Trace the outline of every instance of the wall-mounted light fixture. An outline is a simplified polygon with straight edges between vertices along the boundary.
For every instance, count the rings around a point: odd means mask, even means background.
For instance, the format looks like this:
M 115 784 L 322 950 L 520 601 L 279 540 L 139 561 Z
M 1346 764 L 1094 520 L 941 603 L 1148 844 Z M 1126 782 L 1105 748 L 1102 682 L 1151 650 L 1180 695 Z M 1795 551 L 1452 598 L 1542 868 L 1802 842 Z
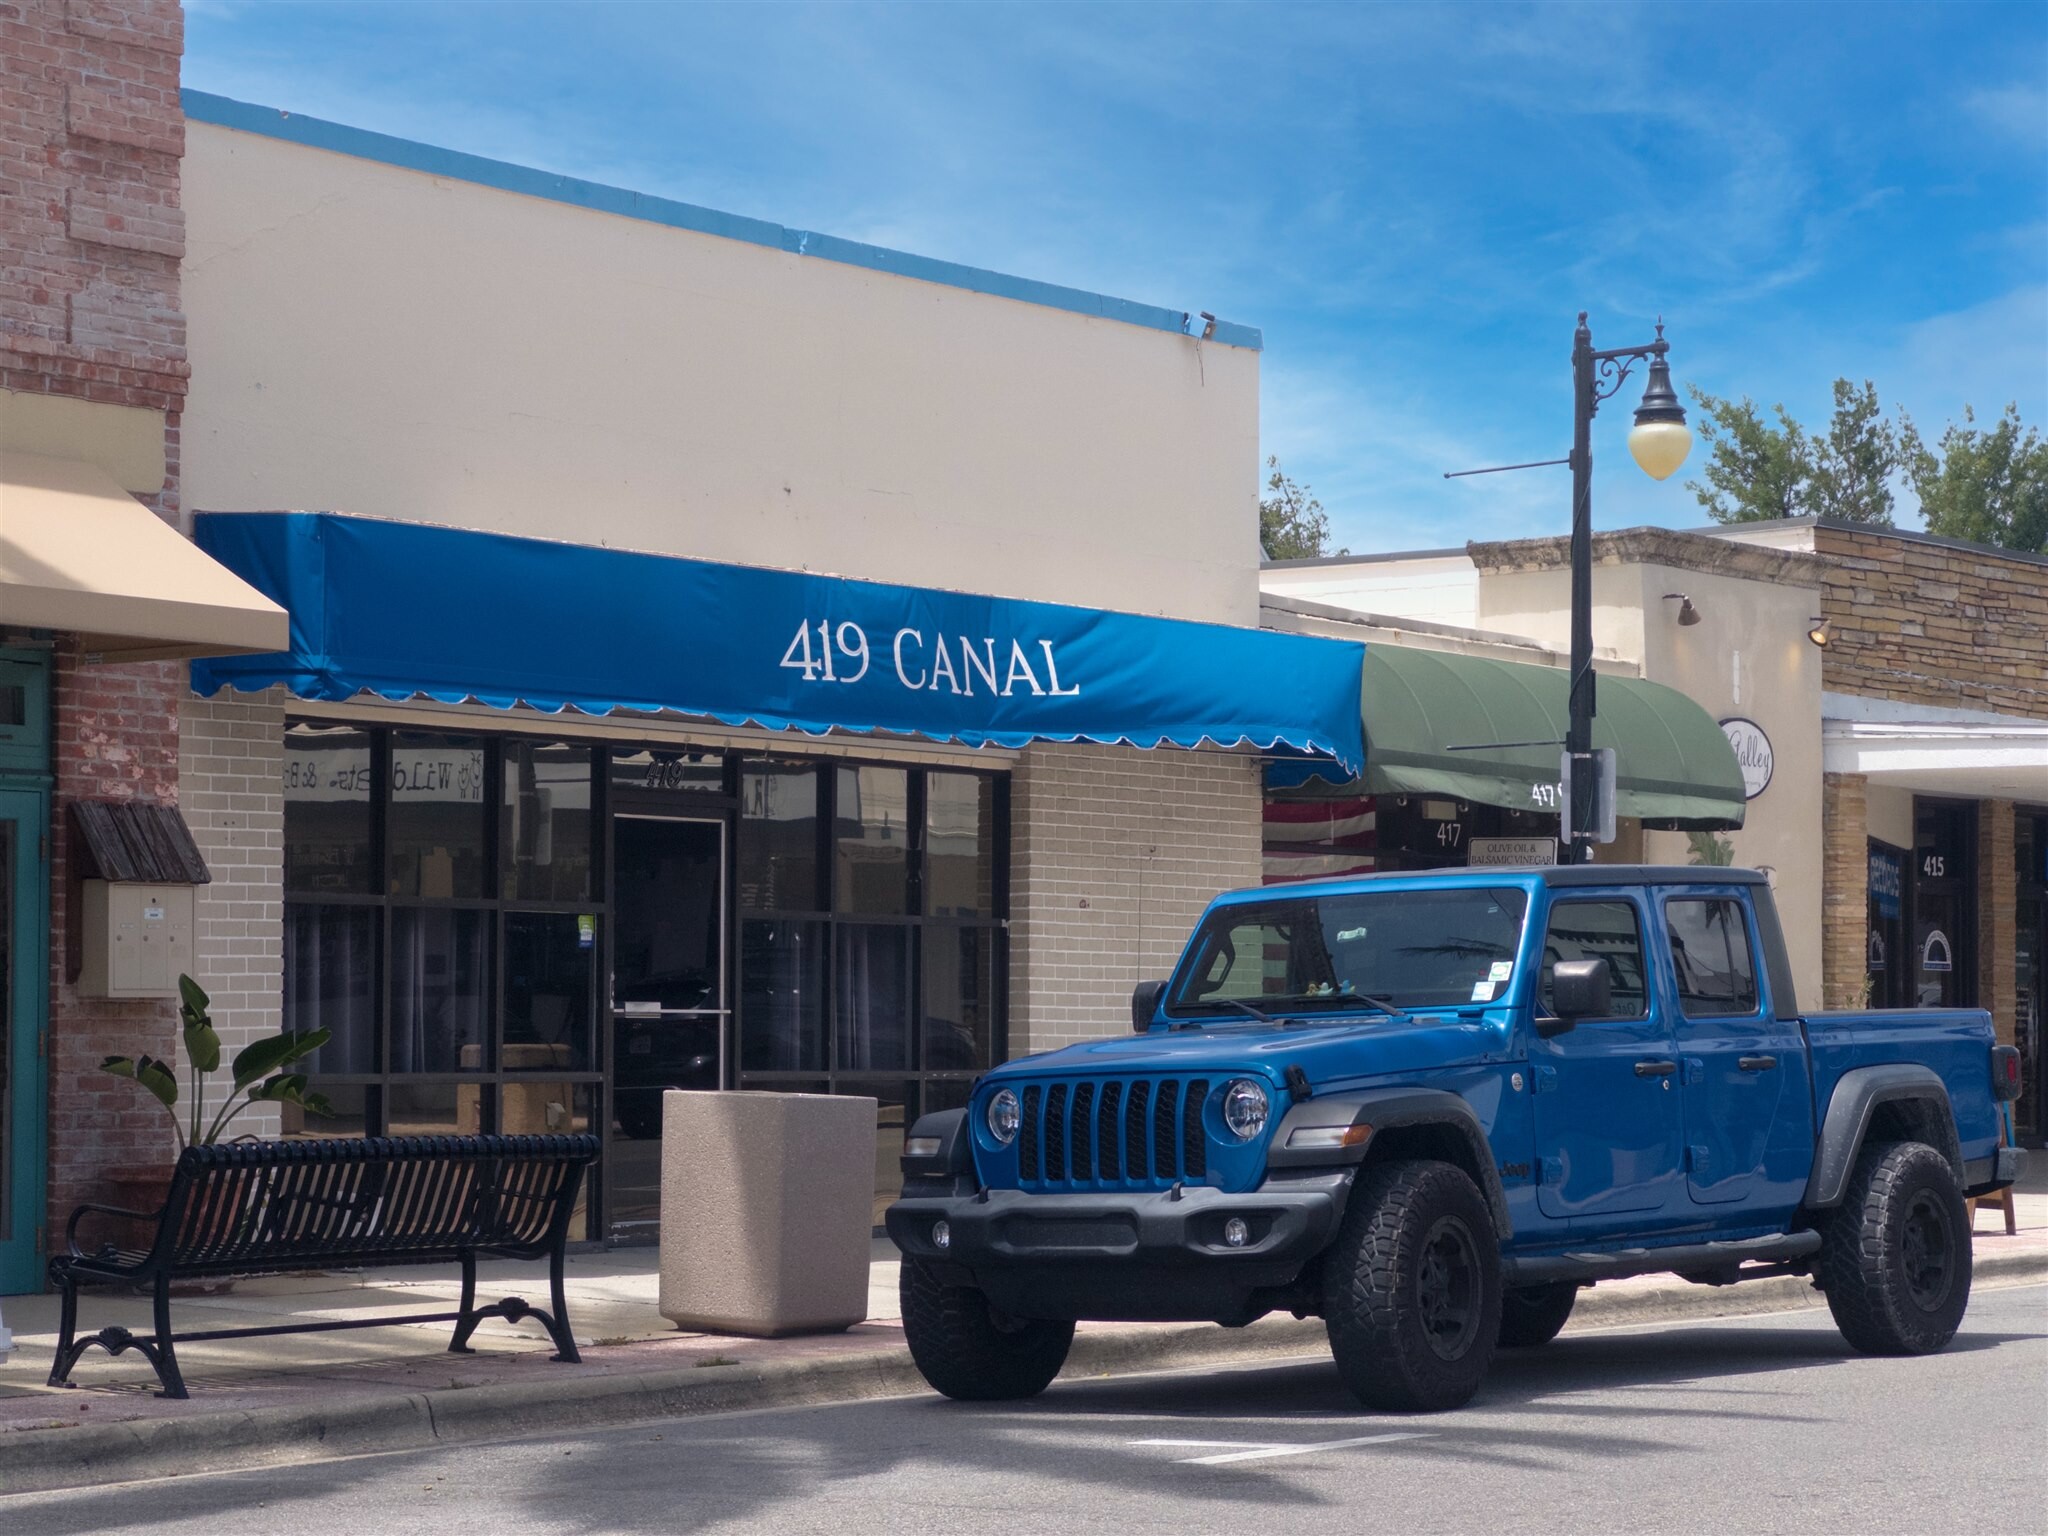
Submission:
M 1694 626 L 1701 622 L 1701 617 L 1695 605 L 1687 594 L 1675 592 L 1664 594 L 1665 600 L 1678 600 L 1681 604 L 1676 621 L 1681 626 Z
M 1807 635 L 1811 643 L 1818 647 L 1824 648 L 1830 643 L 1832 636 L 1831 620 L 1818 616 L 1811 619 Z
M 1213 338 L 1218 322 L 1216 316 L 1210 312 L 1204 311 L 1199 313 L 1205 323 L 1200 339 L 1209 339 Z

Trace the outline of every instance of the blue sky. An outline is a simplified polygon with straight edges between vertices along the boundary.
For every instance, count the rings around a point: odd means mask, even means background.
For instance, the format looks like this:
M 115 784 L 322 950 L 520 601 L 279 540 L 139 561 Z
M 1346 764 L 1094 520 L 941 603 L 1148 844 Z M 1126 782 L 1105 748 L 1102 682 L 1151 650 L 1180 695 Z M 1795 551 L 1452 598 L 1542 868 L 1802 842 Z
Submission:
M 188 0 L 188 86 L 758 217 L 1262 327 L 1262 441 L 1330 508 L 1336 541 L 1362 551 L 1564 531 L 1569 499 L 1563 469 L 1444 482 L 1442 470 L 1559 456 L 1570 446 L 1569 349 L 1575 312 L 1589 309 L 1598 347 L 1642 342 L 1665 315 L 1676 379 L 1825 420 L 1834 376 L 1866 377 L 1933 431 L 1969 402 L 1983 418 L 2015 400 L 2028 422 L 2048 426 L 2048 5 L 2014 4 L 1072 5 L 265 4 Z M 1625 456 L 1632 382 L 1595 423 L 1598 525 L 1704 521 L 1684 479 L 1650 483 Z

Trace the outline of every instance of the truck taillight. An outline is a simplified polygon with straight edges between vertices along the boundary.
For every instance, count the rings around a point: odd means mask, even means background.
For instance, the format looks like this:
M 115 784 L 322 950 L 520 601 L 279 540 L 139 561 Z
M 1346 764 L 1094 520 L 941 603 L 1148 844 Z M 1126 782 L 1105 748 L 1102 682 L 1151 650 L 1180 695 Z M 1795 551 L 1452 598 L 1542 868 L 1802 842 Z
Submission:
M 2019 1099 L 2022 1089 L 2020 1054 L 2014 1046 L 1994 1046 L 1991 1057 L 1993 1095 L 1997 1100 L 2010 1102 Z

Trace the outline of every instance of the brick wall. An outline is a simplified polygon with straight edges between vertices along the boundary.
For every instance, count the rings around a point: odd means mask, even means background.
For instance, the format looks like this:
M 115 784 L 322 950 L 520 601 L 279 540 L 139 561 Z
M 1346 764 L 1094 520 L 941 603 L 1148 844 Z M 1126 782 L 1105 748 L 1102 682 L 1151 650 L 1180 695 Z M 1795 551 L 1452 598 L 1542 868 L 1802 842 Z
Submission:
M 48 1209 L 53 1233 L 80 1201 L 106 1197 L 103 1176 L 111 1170 L 166 1162 L 173 1146 L 167 1119 L 141 1089 L 98 1071 L 105 1055 L 167 1054 L 176 1041 L 176 1007 L 165 1001 L 118 1002 L 82 997 L 67 978 L 72 914 L 70 879 L 73 858 L 69 805 L 80 799 L 176 801 L 178 790 L 178 712 L 185 671 L 179 662 L 109 666 L 82 663 L 74 641 L 57 646 L 53 679 L 55 727 L 51 910 L 52 960 L 48 1078 L 49 1106 Z
M 1823 581 L 1823 611 L 1835 631 L 1823 657 L 1823 686 L 1829 691 L 1994 711 L 2048 721 L 2048 564 L 1981 548 L 1821 525 L 1815 529 L 1816 551 L 1827 558 Z
M 178 775 L 181 807 L 214 879 L 196 895 L 194 974 L 210 994 L 214 1021 L 229 1052 L 281 1029 L 284 690 L 278 687 L 258 696 L 224 691 L 212 698 L 187 697 L 181 712 Z M 235 1120 L 235 1133 L 275 1134 L 279 1126 L 275 1106 L 259 1106 Z
M 1864 775 L 1828 773 L 1823 775 L 1823 1006 L 1829 1009 L 1865 1007 L 1868 924 L 1868 883 L 1867 780 Z
M 1128 997 L 1135 982 L 1167 975 L 1205 903 L 1221 890 L 1259 884 L 1261 872 L 1261 784 L 1257 758 L 1224 753 L 1052 744 L 1025 751 L 1012 780 L 1013 827 L 1010 1048 L 1013 1056 L 1128 1031 Z
M 2017 877 L 2015 858 L 2015 806 L 2010 800 L 1979 801 L 1977 866 L 1978 872 L 1978 1005 L 1991 1011 L 2000 1043 L 2017 1043 L 2016 903 Z
M 178 97 L 183 19 L 178 0 L 0 0 L 0 372 L 0 389 L 164 412 L 166 480 L 145 502 L 174 523 L 179 517 L 178 422 L 189 372 L 179 282 L 184 237 L 179 178 L 185 126 Z M 174 1004 L 112 1003 L 80 997 L 66 979 L 71 943 L 69 805 L 82 798 L 176 800 L 181 664 L 87 665 L 74 642 L 60 636 L 54 664 L 52 959 L 49 1078 L 49 1212 L 56 1225 L 80 1199 L 104 1195 L 109 1170 L 161 1162 L 170 1145 L 166 1125 L 136 1087 L 98 1073 L 103 1055 L 165 1052 L 176 1038 Z

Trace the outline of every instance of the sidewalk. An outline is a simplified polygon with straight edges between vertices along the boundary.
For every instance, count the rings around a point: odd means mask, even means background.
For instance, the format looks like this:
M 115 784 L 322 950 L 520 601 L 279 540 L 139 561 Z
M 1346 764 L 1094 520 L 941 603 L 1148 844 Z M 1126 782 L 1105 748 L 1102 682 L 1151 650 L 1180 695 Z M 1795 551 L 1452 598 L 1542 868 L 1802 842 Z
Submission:
M 92 1349 L 74 1371 L 75 1390 L 46 1387 L 59 1313 L 56 1296 L 8 1297 L 3 1308 L 17 1347 L 0 1372 L 0 1491 L 20 1491 L 237 1465 L 276 1464 L 455 1439 L 797 1402 L 846 1400 L 921 1390 L 901 1335 L 894 1247 L 875 1243 L 867 1321 L 843 1334 L 762 1341 L 680 1332 L 658 1315 L 657 1249 L 625 1249 L 576 1255 L 569 1260 L 569 1311 L 585 1361 L 558 1365 L 538 1324 L 484 1323 L 468 1357 L 446 1352 L 449 1325 L 419 1325 L 181 1345 L 178 1356 L 193 1397 L 180 1403 L 158 1399 L 149 1365 L 134 1351 L 115 1359 Z M 174 1301 L 173 1324 L 182 1332 L 316 1318 L 337 1320 L 453 1309 L 460 1287 L 454 1271 L 428 1267 L 264 1278 Z M 1232 1331 L 1204 1324 L 1082 1324 L 1067 1370 L 1073 1376 L 1322 1352 L 1322 1323 L 1278 1317 Z M 1781 1278 L 1716 1289 L 1650 1275 L 1583 1292 L 1571 1328 L 1785 1310 L 1819 1303 L 1806 1280 Z M 2020 1233 L 2006 1237 L 1999 1212 L 1978 1213 L 1975 1257 L 1980 1285 L 2048 1279 L 2048 1167 L 2016 1195 Z M 80 1308 L 83 1329 L 118 1324 L 146 1335 L 150 1325 L 146 1297 L 88 1293 Z M 479 1299 L 518 1294 L 545 1304 L 545 1266 L 495 1263 L 480 1266 Z

